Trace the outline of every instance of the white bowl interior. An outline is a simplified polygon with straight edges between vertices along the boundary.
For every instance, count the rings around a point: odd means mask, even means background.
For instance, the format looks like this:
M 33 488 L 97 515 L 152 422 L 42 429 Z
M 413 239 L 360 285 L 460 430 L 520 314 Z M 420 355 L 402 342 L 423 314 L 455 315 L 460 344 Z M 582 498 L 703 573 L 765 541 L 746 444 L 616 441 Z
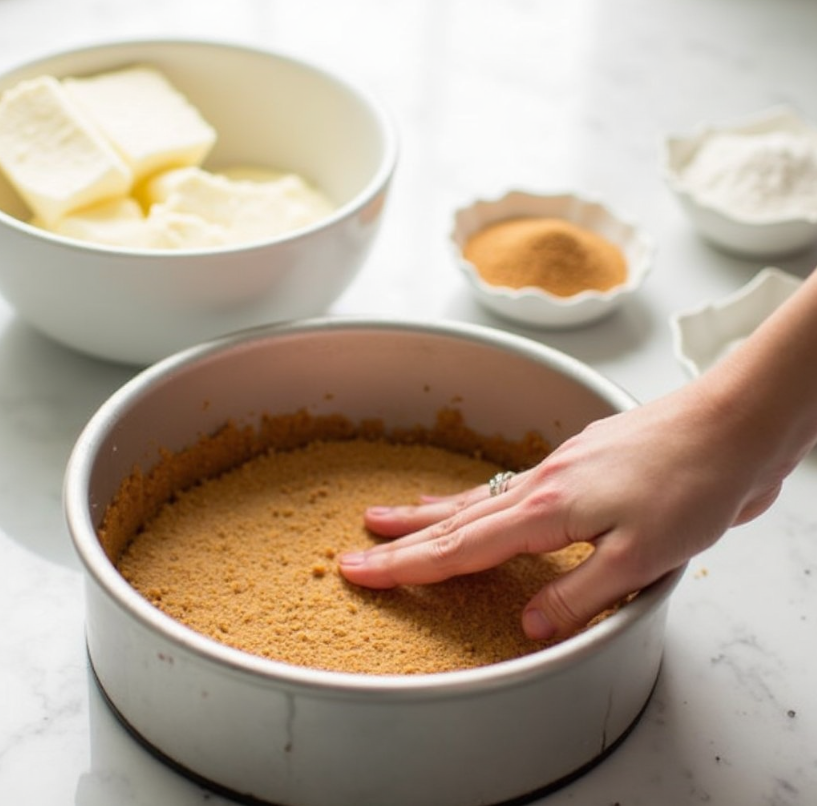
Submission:
M 356 421 L 379 417 L 390 427 L 432 426 L 439 410 L 450 404 L 461 410 L 468 425 L 478 432 L 518 439 L 535 427 L 555 446 L 596 418 L 633 405 L 632 399 L 579 364 L 555 354 L 552 367 L 540 363 L 542 348 L 496 334 L 497 346 L 485 345 L 464 327 L 465 336 L 449 335 L 445 326 L 416 329 L 399 325 L 355 326 L 341 317 L 310 328 L 309 322 L 284 326 L 274 339 L 238 338 L 233 346 L 183 366 L 164 382 L 151 385 L 141 382 L 143 392 L 133 393 L 116 416 L 117 427 L 106 434 L 106 444 L 98 446 L 91 484 L 92 496 L 107 503 L 113 491 L 136 463 L 148 470 L 158 459 L 160 447 L 177 451 L 231 419 L 253 424 L 265 413 L 285 413 L 305 409 L 314 414 L 343 413 Z M 503 348 L 503 338 L 508 338 L 511 349 Z M 533 374 L 532 362 L 541 364 Z
M 275 321 L 321 315 L 347 287 L 362 266 L 380 225 L 397 154 L 395 129 L 378 103 L 346 82 L 319 69 L 279 55 L 240 46 L 208 42 L 148 40 L 91 47 L 29 63 L 0 77 L 0 90 L 44 73 L 59 76 L 92 74 L 139 62 L 156 66 L 195 104 L 218 132 L 219 141 L 205 167 L 262 166 L 299 173 L 330 196 L 340 206 L 327 217 L 301 230 L 258 242 L 197 250 L 147 250 L 119 249 L 63 238 L 25 223 L 29 215 L 9 187 L 0 183 L 0 291 L 23 319 L 56 340 L 88 354 L 110 360 L 143 365 L 210 338 Z
M 388 143 L 376 114 L 353 87 L 323 71 L 288 58 L 242 47 L 200 42 L 144 41 L 97 46 L 38 60 L 0 76 L 0 92 L 25 79 L 47 74 L 59 77 L 87 75 L 145 62 L 162 71 L 215 128 L 219 139 L 205 165 L 215 168 L 252 165 L 296 172 L 321 189 L 340 207 L 365 190 L 381 166 Z M 28 219 L 28 212 L 6 180 L 0 181 L 0 209 L 18 218 Z
M 682 174 L 696 153 L 709 137 L 716 133 L 755 134 L 764 134 L 774 132 L 786 132 L 813 136 L 817 134 L 805 121 L 792 111 L 784 107 L 775 107 L 743 120 L 720 125 L 700 126 L 689 135 L 676 135 L 668 137 L 665 144 L 665 168 L 670 179 L 683 187 Z

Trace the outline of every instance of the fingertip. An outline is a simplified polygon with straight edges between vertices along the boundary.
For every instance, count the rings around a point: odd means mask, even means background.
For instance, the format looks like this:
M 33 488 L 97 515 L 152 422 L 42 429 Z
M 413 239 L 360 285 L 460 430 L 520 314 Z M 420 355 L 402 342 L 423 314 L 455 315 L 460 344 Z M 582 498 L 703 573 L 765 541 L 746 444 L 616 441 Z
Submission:
M 372 506 L 365 509 L 363 515 L 364 524 L 371 528 L 376 528 L 384 523 L 388 523 L 391 515 L 393 514 L 392 508 L 384 506 Z
M 364 587 L 376 589 L 385 589 L 392 588 L 397 585 L 388 574 L 374 562 L 369 551 L 343 553 L 338 558 L 338 569 L 342 576 L 352 583 Z
M 365 564 L 367 559 L 365 552 L 348 552 L 339 556 L 338 561 L 341 568 L 359 567 Z
M 365 513 L 368 516 L 376 518 L 386 517 L 393 512 L 393 508 L 387 506 L 377 505 L 366 508 Z
M 541 641 L 550 639 L 556 634 L 557 630 L 556 626 L 550 621 L 542 611 L 534 607 L 529 607 L 523 612 L 522 621 L 523 630 L 528 638 Z
M 383 587 L 378 582 L 374 567 L 366 551 L 354 551 L 342 554 L 338 558 L 338 569 L 342 576 L 352 583 L 367 587 Z
M 411 531 L 411 526 L 406 523 L 406 516 L 401 508 L 378 505 L 369 507 L 364 510 L 363 519 L 364 525 L 375 534 L 385 537 L 399 537 Z

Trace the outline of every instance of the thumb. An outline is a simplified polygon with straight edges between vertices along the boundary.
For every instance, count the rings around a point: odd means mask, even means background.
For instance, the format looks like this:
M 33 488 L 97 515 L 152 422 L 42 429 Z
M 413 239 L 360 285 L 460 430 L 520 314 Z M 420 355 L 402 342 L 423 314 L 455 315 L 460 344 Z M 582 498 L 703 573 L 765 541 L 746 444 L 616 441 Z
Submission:
M 526 635 L 533 640 L 546 640 L 556 637 L 564 637 L 585 626 L 590 620 L 621 599 L 638 589 L 643 583 L 634 578 L 631 561 L 627 562 L 623 556 L 619 558 L 610 556 L 614 552 L 604 551 L 612 545 L 608 543 L 606 547 L 599 543 L 592 555 L 579 566 L 545 586 L 527 604 L 522 615 L 522 626 Z

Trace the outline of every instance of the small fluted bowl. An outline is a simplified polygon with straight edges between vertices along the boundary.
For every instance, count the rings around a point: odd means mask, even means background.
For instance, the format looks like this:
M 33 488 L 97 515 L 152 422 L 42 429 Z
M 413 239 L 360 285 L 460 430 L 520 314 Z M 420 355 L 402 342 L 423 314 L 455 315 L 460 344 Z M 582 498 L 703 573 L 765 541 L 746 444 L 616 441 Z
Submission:
M 450 235 L 455 261 L 478 302 L 497 315 L 518 324 L 540 328 L 564 329 L 589 324 L 609 315 L 638 290 L 651 268 L 654 251 L 653 243 L 633 224 L 621 217 L 600 201 L 567 193 L 547 195 L 514 190 L 495 200 L 479 200 L 455 211 L 453 228 Z M 596 233 L 620 248 L 627 262 L 627 276 L 623 283 L 605 291 L 585 290 L 567 297 L 557 295 L 539 287 L 512 288 L 490 284 L 483 279 L 474 265 L 463 257 L 463 249 L 470 237 L 488 225 L 504 220 L 523 217 L 535 217 L 563 220 Z
M 743 121 L 719 126 L 700 126 L 690 134 L 669 136 L 665 141 L 663 170 L 666 183 L 701 236 L 707 241 L 725 251 L 742 257 L 769 258 L 793 254 L 805 250 L 817 243 L 817 199 L 813 207 L 798 214 L 764 212 L 751 214 L 744 210 L 726 208 L 689 184 L 686 173 L 699 151 L 712 137 L 720 134 L 761 135 L 777 132 L 814 138 L 815 162 L 817 162 L 817 130 L 811 127 L 795 113 L 785 108 L 775 108 Z M 758 183 L 774 179 L 771 170 L 766 178 L 758 176 Z
M 704 372 L 724 357 L 748 336 L 798 289 L 802 282 L 800 278 L 772 267 L 761 271 L 749 282 L 730 295 L 720 300 L 707 302 L 696 308 L 673 315 L 670 321 L 673 339 L 673 348 L 677 359 L 689 375 L 694 377 Z

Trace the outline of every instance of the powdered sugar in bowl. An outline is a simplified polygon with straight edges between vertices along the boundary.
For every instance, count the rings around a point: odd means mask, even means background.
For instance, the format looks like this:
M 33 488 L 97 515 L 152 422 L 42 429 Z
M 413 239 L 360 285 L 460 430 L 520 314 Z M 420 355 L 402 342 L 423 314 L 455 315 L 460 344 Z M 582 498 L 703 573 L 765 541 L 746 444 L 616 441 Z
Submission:
M 703 237 L 726 251 L 750 257 L 774 257 L 802 251 L 817 243 L 817 131 L 792 111 L 784 108 L 775 108 L 738 123 L 700 128 L 691 135 L 667 137 L 664 167 L 667 183 Z

